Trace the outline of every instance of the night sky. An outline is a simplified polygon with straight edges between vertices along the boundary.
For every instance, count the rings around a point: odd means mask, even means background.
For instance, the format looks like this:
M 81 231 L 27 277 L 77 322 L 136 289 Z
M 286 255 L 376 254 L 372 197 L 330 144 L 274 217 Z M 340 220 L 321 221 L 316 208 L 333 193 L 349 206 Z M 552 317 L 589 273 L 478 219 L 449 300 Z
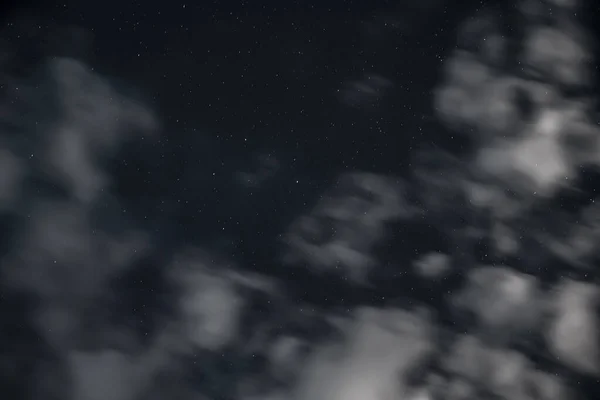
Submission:
M 59 7 L 52 10 L 56 26 L 85 26 L 85 35 L 51 40 L 67 54 L 74 49 L 96 69 L 125 82 L 160 115 L 163 133 L 158 141 L 150 138 L 127 146 L 107 164 L 115 174 L 115 191 L 123 205 L 124 216 L 155 231 L 158 242 L 201 242 L 253 265 L 271 264 L 277 235 L 323 191 L 341 171 L 366 170 L 378 173 L 398 174 L 409 169 L 411 150 L 426 144 L 461 149 L 461 138 L 449 139 L 441 125 L 434 120 L 431 99 L 433 87 L 438 81 L 441 61 L 455 37 L 456 25 L 469 8 L 449 9 L 442 4 L 402 5 L 386 2 L 336 2 L 313 4 L 301 2 L 278 8 L 276 4 L 254 5 L 215 4 L 207 5 L 172 4 L 167 7 L 155 3 L 143 4 L 120 2 L 114 5 L 102 3 Z M 378 74 L 392 80 L 396 86 L 374 104 L 357 110 L 339 101 L 345 82 L 362 79 L 369 74 Z M 274 157 L 282 168 L 261 188 L 245 188 L 237 182 L 236 171 L 258 169 L 257 154 Z M 406 13 L 410 13 L 410 25 L 393 25 Z
M 597 37 L 590 22 L 599 10 L 591 2 L 574 10 L 556 0 L 521 1 L 544 4 L 540 9 L 514 6 L 514 2 L 425 0 L 417 1 L 179 1 L 72 1 L 14 6 L 3 15 L 0 37 L 1 135 L 0 169 L 26 171 L 18 184 L 0 174 L 1 262 L 2 324 L 2 382 L 10 399 L 224 399 L 367 400 L 380 364 L 353 355 L 365 337 L 362 309 L 376 310 L 387 330 L 397 318 L 416 330 L 420 325 L 434 326 L 425 356 L 396 373 L 407 391 L 394 394 L 399 399 L 593 399 L 600 375 L 599 308 L 597 253 L 584 250 L 600 243 L 600 224 L 594 211 L 600 161 L 592 153 L 598 136 L 597 62 L 568 82 L 558 75 L 563 63 L 520 60 L 528 34 L 547 24 L 560 33 L 581 26 L 590 30 L 585 42 L 594 57 Z M 529 133 L 547 128 L 544 110 L 571 110 L 561 100 L 588 114 L 562 130 L 584 134 L 561 142 L 565 163 L 543 164 L 556 146 L 541 141 L 519 158 Z M 156 367 L 141 368 L 139 385 L 122 382 L 101 367 L 105 361 L 72 361 L 101 353 L 156 361 Z M 347 364 L 371 366 L 334 379 L 365 379 L 365 385 L 319 389 L 319 367 L 348 353 Z M 587 347 L 557 344 L 546 337 L 560 316 L 593 308 L 578 328 Z M 185 330 L 200 306 L 235 317 L 231 324 Z M 516 372 L 504 386 L 465 367 L 479 364 L 496 371 L 500 362 Z M 301 344 L 282 368 L 270 345 L 290 338 Z M 47 159 L 62 126 L 98 133 L 65 142 Z M 443 88 L 454 85 L 480 99 L 445 101 Z M 517 80 L 525 94 L 501 94 L 505 77 Z M 494 31 L 509 43 L 503 52 L 487 49 Z M 331 253 L 315 257 L 309 244 L 332 241 Z M 72 80 L 72 107 L 67 107 L 61 83 Z M 120 361 L 111 368 L 124 376 L 138 368 Z M 502 280 L 524 282 L 522 291 L 497 287 Z M 101 76 L 113 92 L 97 89 L 89 76 Z M 421 348 L 403 336 L 390 348 Z M 518 250 L 506 250 L 501 238 L 516 238 Z M 474 194 L 477 188 L 489 189 L 489 204 Z M 142 109 L 119 113 L 125 106 L 121 96 Z M 527 368 L 508 360 L 516 354 L 527 359 Z M 202 264 L 200 279 L 184 266 Z M 438 273 L 429 254 L 443 255 Z M 114 125 L 124 139 L 115 139 L 108 128 Z M 70 274 L 52 265 L 73 266 Z M 490 78 L 479 80 L 482 64 Z M 213 286 L 228 288 L 211 297 Z M 546 100 L 549 90 L 560 100 Z

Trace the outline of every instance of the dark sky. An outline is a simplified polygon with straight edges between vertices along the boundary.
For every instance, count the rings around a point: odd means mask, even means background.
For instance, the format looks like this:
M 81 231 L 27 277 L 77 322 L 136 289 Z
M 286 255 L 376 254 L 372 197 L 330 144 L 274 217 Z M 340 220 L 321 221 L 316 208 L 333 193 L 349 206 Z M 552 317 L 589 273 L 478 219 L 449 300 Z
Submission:
M 161 228 L 161 233 L 196 240 L 206 234 L 215 241 L 253 240 L 279 231 L 342 170 L 362 169 L 386 173 L 400 173 L 408 167 L 410 150 L 433 139 L 441 146 L 460 146 L 435 131 L 443 129 L 432 120 L 432 88 L 437 82 L 441 60 L 456 37 L 456 24 L 466 13 L 453 5 L 450 10 L 439 0 L 412 6 L 394 2 L 292 2 L 283 6 L 276 2 L 241 3 L 233 2 L 212 2 L 208 4 L 115 2 L 91 3 L 81 1 L 40 9 L 42 21 L 50 14 L 58 27 L 73 25 L 82 27 L 81 35 L 62 35 L 49 29 L 58 52 L 78 52 L 96 68 L 138 90 L 140 98 L 151 103 L 162 119 L 164 133 L 158 142 L 149 140 L 125 149 L 110 166 L 118 171 L 117 190 L 127 205 L 129 217 Z M 366 75 L 380 75 L 393 82 L 394 88 L 374 106 L 356 110 L 343 104 L 338 95 L 345 82 L 362 79 Z M 268 185 L 247 197 L 235 182 L 234 172 L 251 165 L 257 152 L 270 154 L 284 167 Z

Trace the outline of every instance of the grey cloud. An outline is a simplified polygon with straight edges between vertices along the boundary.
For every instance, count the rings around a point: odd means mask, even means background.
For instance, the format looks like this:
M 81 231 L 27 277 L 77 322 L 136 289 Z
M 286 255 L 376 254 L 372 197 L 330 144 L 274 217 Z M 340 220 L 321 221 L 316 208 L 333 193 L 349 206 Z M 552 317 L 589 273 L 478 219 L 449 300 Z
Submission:
M 296 337 L 290 336 L 283 336 L 273 343 L 268 351 L 269 355 L 269 363 L 270 373 L 275 377 L 283 382 L 293 380 L 298 374 L 303 366 L 303 350 L 311 345 Z
M 94 399 L 104 390 L 115 390 L 106 394 L 111 398 L 131 399 L 135 368 L 125 362 L 126 355 L 106 353 L 106 357 L 82 353 L 84 347 L 106 349 L 118 343 L 131 343 L 131 334 L 126 327 L 117 326 L 100 316 L 106 298 L 111 296 L 110 280 L 125 272 L 148 251 L 148 236 L 125 223 L 120 233 L 108 232 L 96 225 L 95 213 L 99 196 L 110 197 L 110 180 L 101 167 L 102 158 L 113 156 L 121 143 L 139 134 L 152 135 L 157 129 L 156 119 L 146 107 L 122 95 L 90 68 L 73 59 L 59 58 L 45 61 L 32 70 L 24 69 L 19 78 L 12 77 L 12 71 L 3 71 L 9 78 L 10 86 L 18 96 L 16 104 L 22 112 L 11 110 L 2 116 L 3 130 L 2 142 L 7 144 L 0 154 L 0 192 L 0 201 L 3 211 L 12 215 L 20 221 L 12 246 L 2 261 L 2 290 L 28 294 L 35 302 L 35 309 L 25 319 L 32 319 L 41 343 L 48 346 L 53 360 L 40 360 L 36 368 L 36 380 L 29 383 L 37 398 Z M 40 181 L 65 190 L 48 194 L 42 190 L 30 191 L 31 183 Z M 89 327 L 89 313 L 93 313 L 100 323 Z
M 357 311 L 355 322 L 350 326 L 343 343 L 330 345 L 316 350 L 312 358 L 307 364 L 305 373 L 299 382 L 295 396 L 298 400 L 319 398 L 342 399 L 395 398 L 407 393 L 402 377 L 432 350 L 431 329 L 429 322 L 416 315 L 393 309 L 383 310 L 366 308 Z
M 560 29 L 548 27 L 541 27 L 531 30 L 529 36 L 525 39 L 524 62 L 528 66 L 557 82 L 566 85 L 587 85 L 590 81 L 590 70 L 591 52 L 587 46 L 586 39 L 582 32 L 577 32 L 575 25 L 563 24 Z
M 18 244 L 9 255 L 3 266 L 3 279 L 12 287 L 31 291 L 43 301 L 38 313 L 38 322 L 47 339 L 58 348 L 67 348 L 72 345 L 79 331 L 79 322 L 86 309 L 105 289 L 109 279 L 122 272 L 147 251 L 146 236 L 137 232 L 129 232 L 121 237 L 113 237 L 100 232 L 94 232 L 90 225 L 88 211 L 77 204 L 65 203 L 40 202 L 30 213 L 29 223 L 21 233 Z
M 450 258 L 448 255 L 441 253 L 429 253 L 415 261 L 414 266 L 418 274 L 428 278 L 436 278 L 443 277 L 447 273 L 450 266 Z
M 169 276 L 181 290 L 180 307 L 184 333 L 191 346 L 212 350 L 218 350 L 231 344 L 238 338 L 242 316 L 247 300 L 246 294 L 247 290 L 272 294 L 277 291 L 277 287 L 266 278 L 236 271 L 232 266 L 215 262 L 208 253 L 198 249 L 185 249 L 175 260 L 170 269 Z
M 546 304 L 542 293 L 535 277 L 519 273 L 507 267 L 490 266 L 473 269 L 469 273 L 468 280 L 464 288 L 453 298 L 453 304 L 460 309 L 476 314 L 478 324 L 497 338 L 507 339 L 513 338 L 518 334 L 530 334 L 540 323 L 545 311 Z
M 147 351 L 138 355 L 131 355 L 108 349 L 92 352 L 74 350 L 68 353 L 67 363 L 72 379 L 72 398 L 79 400 L 113 399 L 118 400 L 127 400 L 139 398 L 144 395 L 147 389 L 165 368 L 172 368 L 177 371 L 178 365 L 177 355 L 180 350 L 178 342 L 180 340 L 179 333 L 172 324 L 167 324 L 153 342 Z
M 474 395 L 494 395 L 502 398 L 521 399 L 525 400 L 535 398 L 554 400 L 572 398 L 572 394 L 559 377 L 539 371 L 521 353 L 497 347 L 491 347 L 485 344 L 476 337 L 465 335 L 457 340 L 451 351 L 443 361 L 443 366 L 446 371 L 451 373 L 453 377 L 442 386 L 451 393 L 451 398 L 461 399 L 470 398 Z
M 553 260 L 544 254 L 534 254 L 526 239 L 537 238 L 541 231 L 568 224 L 568 237 L 556 237 L 549 252 L 560 253 L 572 264 L 579 259 L 589 259 L 595 240 L 594 215 L 582 215 L 577 225 L 565 222 L 565 216 L 544 214 L 549 220 L 542 224 L 532 215 L 559 192 L 577 186 L 579 165 L 597 162 L 597 129 L 591 117 L 589 99 L 563 99 L 565 86 L 590 83 L 586 69 L 590 54 L 585 49 L 585 38 L 565 30 L 557 40 L 565 49 L 559 54 L 549 50 L 544 41 L 555 34 L 538 22 L 531 26 L 522 58 L 529 63 L 527 71 L 502 70 L 504 63 L 497 59 L 505 44 L 499 38 L 492 47 L 480 47 L 476 54 L 461 50 L 456 52 L 447 64 L 445 80 L 438 92 L 436 107 L 443 122 L 473 139 L 474 151 L 463 159 L 443 158 L 436 151 L 418 160 L 413 176 L 418 198 L 423 201 L 423 215 L 449 218 L 448 213 L 468 217 L 463 226 L 441 227 L 456 236 L 467 230 L 477 239 L 493 239 L 490 251 L 499 257 L 529 255 L 531 272 L 560 267 L 546 264 Z M 469 269 L 464 285 L 451 296 L 450 305 L 459 314 L 470 313 L 477 322 L 468 336 L 455 332 L 449 353 L 442 356 L 440 368 L 447 374 L 443 377 L 431 373 L 426 387 L 409 389 L 402 385 L 387 390 L 384 372 L 375 378 L 348 359 L 343 346 L 323 346 L 321 351 L 316 350 L 301 379 L 296 398 L 370 398 L 382 395 L 421 398 L 437 395 L 459 399 L 486 396 L 519 399 L 563 399 L 572 397 L 568 379 L 540 369 L 530 351 L 545 352 L 528 347 L 537 335 L 544 335 L 553 354 L 549 356 L 576 373 L 598 374 L 598 330 L 596 314 L 597 286 L 590 284 L 562 284 L 548 293 L 536 276 L 518 272 L 512 268 L 495 265 Z M 288 238 L 295 258 L 321 268 L 345 271 L 343 263 L 352 268 L 349 258 L 373 265 L 368 239 L 363 237 L 342 250 L 331 244 L 353 243 L 351 234 L 339 236 L 370 225 L 356 217 L 365 212 L 365 203 L 349 196 L 343 202 L 334 195 L 325 197 L 314 210 L 291 227 Z M 404 345 L 390 341 L 388 352 L 378 353 L 376 346 L 369 347 L 366 334 L 347 337 L 347 344 L 362 364 L 376 371 L 380 367 L 394 370 L 393 355 Z M 427 259 L 416 260 L 414 267 L 427 277 Z M 480 215 L 490 219 L 489 224 L 471 225 Z M 415 209 L 406 207 L 410 212 L 389 218 L 393 220 L 415 215 Z M 382 237 L 382 229 L 373 229 L 368 238 Z M 426 348 L 436 349 L 435 340 L 428 336 Z M 359 220 L 345 231 L 341 223 Z M 377 342 L 387 343 L 382 334 Z M 355 332 L 373 332 L 366 328 Z M 335 374 L 330 371 L 342 364 Z M 353 326 L 342 322 L 339 327 Z M 524 344 L 527 350 L 517 351 Z M 361 280 L 365 273 L 359 268 Z
M 580 46 L 586 39 L 581 33 L 572 38 L 562 31 L 536 26 L 530 30 L 529 47 L 525 46 L 524 57 L 532 68 L 553 68 L 544 72 L 548 76 L 546 80 L 529 80 L 518 74 L 507 74 L 495 67 L 490 67 L 480 54 L 475 54 L 462 50 L 456 52 L 446 63 L 446 81 L 438 90 L 436 107 L 444 121 L 456 128 L 463 126 L 474 128 L 472 138 L 480 147 L 475 159 L 475 165 L 490 174 L 501 178 L 505 184 L 514 189 L 515 183 L 520 191 L 529 186 L 536 195 L 550 196 L 561 187 L 573 185 L 576 166 L 584 162 L 592 162 L 597 153 L 585 155 L 564 144 L 568 142 L 585 142 L 593 145 L 587 149 L 598 149 L 594 142 L 597 129 L 586 116 L 586 112 L 577 112 L 567 103 L 559 100 L 555 87 L 567 78 L 569 82 L 579 79 L 581 83 L 590 81 L 583 69 L 588 63 L 589 52 Z M 544 40 L 553 35 L 560 35 L 562 46 L 570 50 L 561 52 L 560 57 L 550 51 Z M 518 96 L 526 96 L 532 104 L 532 115 L 522 114 L 518 100 Z
M 332 271 L 336 274 L 348 275 L 354 282 L 365 283 L 367 272 L 377 263 L 370 253 L 373 246 L 385 237 L 385 224 L 398 219 L 407 218 L 415 213 L 414 207 L 408 203 L 403 192 L 403 184 L 390 177 L 384 177 L 366 173 L 354 173 L 341 176 L 333 189 L 322 198 L 309 214 L 300 218 L 292 224 L 286 235 L 285 242 L 287 249 L 285 260 L 290 263 L 306 262 L 317 270 Z
M 224 346 L 234 339 L 239 329 L 240 315 L 243 301 L 231 283 L 221 278 L 206 276 L 192 278 L 195 282 L 190 282 L 189 292 L 185 296 L 182 307 L 187 316 L 186 323 L 190 340 L 197 345 L 211 349 L 217 349 Z
M 119 400 L 126 400 L 134 398 L 135 394 L 139 389 L 139 373 L 129 359 L 125 356 L 113 351 L 108 351 L 98 354 L 80 354 L 76 353 L 71 356 L 70 362 L 75 384 L 73 398 L 84 400 L 98 400 L 108 398 Z
M 156 118 L 143 106 L 121 95 L 111 87 L 107 81 L 95 74 L 84 65 L 71 59 L 60 59 L 52 63 L 53 76 L 57 83 L 62 115 L 60 123 L 54 128 L 56 140 L 51 142 L 50 149 L 47 156 L 47 170 L 58 180 L 64 182 L 80 201 L 91 202 L 107 185 L 107 178 L 97 164 L 96 156 L 112 151 L 132 133 L 144 132 L 147 136 L 156 129 Z
M 598 320 L 597 311 L 600 304 L 600 293 L 596 285 L 564 280 L 556 290 L 555 307 L 555 318 L 546 336 L 552 351 L 558 357 L 560 361 L 582 372 L 598 376 L 600 375 L 600 324 Z
M 578 222 L 573 224 L 572 220 L 559 235 L 552 235 L 547 232 L 540 233 L 539 237 L 542 242 L 545 243 L 551 252 L 567 262 L 571 265 L 589 270 L 593 267 L 593 263 L 597 260 L 596 249 L 600 239 L 600 208 L 596 202 L 594 202 L 582 210 L 577 217 Z
M 528 186 L 531 195 L 550 196 L 560 187 L 567 186 L 575 179 L 574 165 L 568 163 L 558 139 L 558 129 L 560 129 L 560 116 L 550 111 L 542 115 L 537 123 L 537 129 L 529 136 L 521 140 L 513 142 L 508 142 L 484 149 L 479 154 L 476 162 L 483 170 L 492 175 L 499 177 L 509 186 L 515 187 L 515 183 L 523 181 L 523 185 L 516 186 L 521 193 Z

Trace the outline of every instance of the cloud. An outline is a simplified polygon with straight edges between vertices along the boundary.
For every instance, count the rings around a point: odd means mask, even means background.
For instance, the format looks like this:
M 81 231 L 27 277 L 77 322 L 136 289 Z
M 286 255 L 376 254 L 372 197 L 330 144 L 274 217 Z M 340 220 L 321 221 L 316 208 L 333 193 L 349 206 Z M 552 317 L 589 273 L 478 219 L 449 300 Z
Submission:
M 296 375 L 300 369 L 301 365 L 301 357 L 302 349 L 308 345 L 299 338 L 291 336 L 283 336 L 277 339 L 269 350 L 269 362 L 272 374 L 278 378 L 283 380 L 290 379 L 290 377 Z
M 239 271 L 232 265 L 225 261 L 221 262 L 215 260 L 208 252 L 198 249 L 184 249 L 175 258 L 169 269 L 168 276 L 181 291 L 179 307 L 181 314 L 183 330 L 190 344 L 198 348 L 216 351 L 236 343 L 241 332 L 242 317 L 248 305 L 250 293 L 262 293 L 270 296 L 276 294 L 278 290 L 277 286 L 266 277 Z
M 124 355 L 114 351 L 107 351 L 99 354 L 94 354 L 76 353 L 71 356 L 70 362 L 75 384 L 73 398 L 84 400 L 98 400 L 108 398 L 119 400 L 126 400 L 134 398 L 140 386 L 138 367 Z
M 530 334 L 538 326 L 543 316 L 545 305 L 544 296 L 535 277 L 523 274 L 506 267 L 494 266 L 487 266 L 469 270 L 466 284 L 454 297 L 453 304 L 464 312 L 471 312 L 477 317 L 475 327 L 479 326 L 484 328 L 497 338 L 514 339 L 517 334 Z
M 71 58 L 40 58 L 40 63 L 30 69 L 23 69 L 18 77 L 9 70 L 2 71 L 8 77 L 5 95 L 14 95 L 13 108 L 2 115 L 1 141 L 6 145 L 0 153 L 0 206 L 5 215 L 9 215 L 18 222 L 8 250 L 1 261 L 1 285 L 7 296 L 28 296 L 36 306 L 22 319 L 34 327 L 39 341 L 48 347 L 52 358 L 46 357 L 33 367 L 37 379 L 27 383 L 29 390 L 44 398 L 54 395 L 64 398 L 96 398 L 98 389 L 109 390 L 104 378 L 113 382 L 111 398 L 131 399 L 131 367 L 125 361 L 128 356 L 109 350 L 97 359 L 84 351 L 85 347 L 111 348 L 111 340 L 96 334 L 98 328 L 108 336 L 133 336 L 126 327 L 113 324 L 103 316 L 107 298 L 114 295 L 111 281 L 127 271 L 149 251 L 149 236 L 124 222 L 120 231 L 106 230 L 107 225 L 98 223 L 98 208 L 109 209 L 104 202 L 112 197 L 110 179 L 103 166 L 107 159 L 114 156 L 123 142 L 145 135 L 153 135 L 158 128 L 156 117 L 142 104 L 122 94 L 85 64 Z M 95 319 L 102 323 L 90 328 L 88 321 Z M 18 59 L 19 53 L 9 55 Z M 70 394 L 71 385 L 76 393 Z
M 507 349 L 507 343 L 518 346 L 521 339 L 532 340 L 542 332 L 550 348 L 538 351 L 553 353 L 548 357 L 579 375 L 598 375 L 597 285 L 592 282 L 596 274 L 588 269 L 596 260 L 591 251 L 597 241 L 594 203 L 569 216 L 562 211 L 545 211 L 566 192 L 579 190 L 581 168 L 598 167 L 598 139 L 600 132 L 592 114 L 593 106 L 582 88 L 590 85 L 590 40 L 571 13 L 554 8 L 553 18 L 561 20 L 550 28 L 540 21 L 545 8 L 541 7 L 538 13 L 529 8 L 525 16 L 533 22 L 527 27 L 521 53 L 515 54 L 520 67 L 511 69 L 508 64 L 490 56 L 487 46 L 475 46 L 455 51 L 446 63 L 443 80 L 438 89 L 434 103 L 441 120 L 456 134 L 467 135 L 472 145 L 457 164 L 448 159 L 438 163 L 447 167 L 431 168 L 431 164 L 417 160 L 415 178 L 429 193 L 423 196 L 429 215 L 433 209 L 442 214 L 455 205 L 453 212 L 471 217 L 463 226 L 450 230 L 453 235 L 473 235 L 474 242 L 486 243 L 485 257 L 494 261 L 492 265 L 468 270 L 459 290 L 450 297 L 452 306 L 474 318 L 476 324 L 469 327 L 473 335 L 457 340 L 455 354 L 446 361 L 446 369 L 451 368 L 460 379 L 440 378 L 441 391 L 457 397 L 476 396 L 480 387 L 507 398 L 567 398 L 569 381 L 561 382 L 549 373 L 535 370 L 531 349 L 518 353 Z M 487 14 L 478 27 L 469 22 L 464 34 L 486 31 L 495 32 L 498 19 Z M 586 282 L 571 281 L 551 282 L 552 291 L 542 289 L 550 277 L 573 275 Z M 516 268 L 500 265 L 507 260 L 513 261 Z M 491 363 L 489 369 L 498 373 L 486 373 L 485 361 Z M 474 228 L 472 221 L 488 221 Z M 555 255 L 569 266 L 556 262 Z M 466 204 L 456 199 L 465 196 Z M 539 251 L 530 245 L 538 243 Z M 584 270 L 573 273 L 573 267 Z
M 551 350 L 561 362 L 584 373 L 600 376 L 600 324 L 597 311 L 600 304 L 600 293 L 596 285 L 582 283 L 574 281 L 565 280 L 556 288 L 555 311 L 555 316 L 550 328 L 546 334 Z
M 473 51 L 457 50 L 445 63 L 443 84 L 439 87 L 436 97 L 436 107 L 442 120 L 454 128 L 471 135 L 476 147 L 473 159 L 473 166 L 500 180 L 505 187 L 532 195 L 550 197 L 562 188 L 575 185 L 579 164 L 598 162 L 598 128 L 589 117 L 589 100 L 584 97 L 567 99 L 560 95 L 566 87 L 588 85 L 590 81 L 589 70 L 591 54 L 585 32 L 572 20 L 557 28 L 533 23 L 526 31 L 522 51 L 516 55 L 520 67 L 513 71 L 490 62 L 483 49 L 477 48 Z M 487 15 L 474 19 L 491 31 L 497 30 L 497 21 Z M 587 143 L 587 155 L 566 144 L 570 142 Z M 472 33 L 473 29 L 469 28 L 465 34 Z
M 583 208 L 580 213 L 565 224 L 565 228 L 558 233 L 548 232 L 540 232 L 539 237 L 541 242 L 546 244 L 549 251 L 566 262 L 570 265 L 586 270 L 590 270 L 593 266 L 597 258 L 595 251 L 597 243 L 600 241 L 600 208 L 595 201 Z
M 375 245 L 385 238 L 385 226 L 390 222 L 411 216 L 415 211 L 414 207 L 408 203 L 403 191 L 403 183 L 391 177 L 387 177 L 361 172 L 341 175 L 331 190 L 325 194 L 308 215 L 301 217 L 290 226 L 285 238 L 286 252 L 284 261 L 288 263 L 306 262 L 310 267 L 320 271 L 325 271 L 347 276 L 354 282 L 365 283 L 368 271 L 378 264 L 370 252 Z
M 346 105 L 358 108 L 376 105 L 393 86 L 393 82 L 388 79 L 378 75 L 366 75 L 363 79 L 355 81 L 347 82 L 343 85 L 343 88 L 338 91 L 339 98 Z
M 98 351 L 87 351 L 73 350 L 69 352 L 66 358 L 68 367 L 72 378 L 72 398 L 79 400 L 92 400 L 109 398 L 119 400 L 135 399 L 146 395 L 149 388 L 154 387 L 154 380 L 160 379 L 162 371 L 169 368 L 179 373 L 181 368 L 179 356 L 189 349 L 180 343 L 181 338 L 177 325 L 169 322 L 154 339 L 146 351 L 138 354 L 129 354 L 111 349 L 102 349 Z M 188 387 L 181 382 L 181 386 Z
M 220 349 L 235 339 L 239 331 L 239 325 L 241 318 L 241 313 L 244 300 L 238 292 L 234 282 L 228 280 L 226 276 L 222 276 L 199 270 L 187 275 L 181 307 L 185 316 L 188 336 L 194 345 L 213 350 Z
M 444 193 L 457 193 L 456 197 L 465 196 L 471 211 L 463 211 L 471 220 L 487 218 L 488 229 L 468 228 L 471 234 L 491 241 L 495 256 L 518 257 L 528 250 L 521 245 L 528 239 L 554 245 L 548 250 L 565 258 L 575 249 L 561 238 L 550 239 L 544 229 L 555 230 L 554 226 L 564 225 L 558 214 L 541 224 L 530 216 L 567 191 L 576 190 L 581 183 L 581 169 L 598 167 L 600 131 L 592 115 L 593 101 L 580 88 L 590 85 L 589 69 L 591 57 L 590 40 L 576 18 L 555 8 L 554 16 L 559 22 L 553 26 L 543 24 L 541 15 L 527 11 L 524 16 L 530 23 L 524 31 L 523 43 L 513 43 L 518 39 L 506 36 L 504 45 L 520 50 L 510 54 L 494 53 L 503 57 L 503 62 L 490 58 L 490 50 L 485 43 L 488 37 L 500 34 L 503 23 L 498 15 L 489 10 L 481 10 L 464 27 L 461 38 L 482 44 L 475 46 L 464 46 L 454 51 L 444 64 L 443 76 L 435 96 L 434 105 L 442 122 L 457 134 L 467 136 L 472 145 L 458 163 L 445 162 L 446 166 L 431 171 L 417 162 L 415 175 L 424 187 L 430 187 L 429 206 L 436 198 L 439 203 L 460 205 L 456 200 L 449 201 L 450 195 L 440 197 Z M 557 47 L 548 46 L 549 38 L 556 38 Z M 518 2 L 531 11 L 532 2 Z M 576 241 L 584 246 L 581 233 Z M 442 177 L 453 184 L 439 182 Z M 565 48 L 558 55 L 557 48 Z
M 575 216 L 543 211 L 563 192 L 578 189 L 581 165 L 598 165 L 598 129 L 591 114 L 592 102 L 569 88 L 589 84 L 587 43 L 580 31 L 565 31 L 559 42 L 566 50 L 559 55 L 549 51 L 544 40 L 553 35 L 539 20 L 527 29 L 522 55 L 503 52 L 514 45 L 500 34 L 495 14 L 487 13 L 480 27 L 468 26 L 463 33 L 486 31 L 485 38 L 495 38 L 494 43 L 456 50 L 446 62 L 444 76 L 434 101 L 441 120 L 456 134 L 468 136 L 471 146 L 459 157 L 441 149 L 421 151 L 413 159 L 410 183 L 403 182 L 403 195 L 395 202 L 407 211 L 369 221 L 358 216 L 368 213 L 368 204 L 339 190 L 326 193 L 310 213 L 297 220 L 287 233 L 288 261 L 337 274 L 349 274 L 361 283 L 377 262 L 372 245 L 385 237 L 384 223 L 423 220 L 449 235 L 457 246 L 447 255 L 434 252 L 414 261 L 413 267 L 422 277 L 452 277 L 456 282 L 444 300 L 446 311 L 438 310 L 444 330 L 440 336 L 421 336 L 433 365 L 408 367 L 412 374 L 422 374 L 418 385 L 389 384 L 392 371 L 402 371 L 401 360 L 411 359 L 409 348 L 420 348 L 407 336 L 389 341 L 373 327 L 358 329 L 362 315 L 338 325 L 342 332 L 370 332 L 355 336 L 350 333 L 338 344 L 324 344 L 316 347 L 305 365 L 294 398 L 464 398 L 493 396 L 521 399 L 561 399 L 574 397 L 571 376 L 597 375 L 598 329 L 594 296 L 581 294 L 598 288 L 592 283 L 576 283 L 587 288 L 569 289 L 548 279 L 563 271 L 552 254 L 558 255 L 572 266 L 583 263 L 592 266 L 596 227 L 593 206 Z M 456 265 L 462 252 L 476 259 L 475 248 L 483 252 L 490 265 L 474 262 L 458 274 L 449 274 L 449 264 Z M 510 69 L 511 55 L 528 67 Z M 475 323 L 464 326 L 453 320 L 460 316 Z M 409 204 L 406 192 L 416 197 L 419 208 Z M 553 371 L 568 369 L 570 373 L 559 376 Z M 370 344 L 370 334 L 383 349 Z M 580 276 L 590 282 L 592 272 Z M 545 335 L 548 348 L 539 343 Z M 416 316 L 406 311 L 407 320 Z M 448 310 L 453 316 L 442 316 Z
M 429 253 L 415 261 L 413 265 L 419 275 L 428 278 L 438 278 L 443 276 L 447 273 L 450 266 L 450 258 L 448 255 L 440 253 Z
M 306 371 L 296 390 L 296 398 L 300 400 L 317 398 L 338 399 L 365 399 L 394 398 L 408 389 L 403 384 L 403 377 L 432 350 L 431 328 L 428 322 L 418 316 L 398 310 L 373 309 L 366 308 L 357 310 L 354 321 L 349 328 L 342 343 L 326 345 L 316 350 L 306 367 Z
M 572 394 L 560 377 L 537 370 L 525 356 L 515 351 L 489 346 L 474 336 L 465 335 L 457 339 L 452 349 L 443 360 L 442 369 L 452 377 L 441 384 L 442 393 L 448 393 L 450 398 L 456 399 L 467 398 L 474 395 L 490 395 L 505 398 L 523 399 L 540 398 L 551 400 L 565 399 L 572 398 Z
M 58 59 L 52 63 L 50 68 L 58 87 L 58 97 L 61 107 L 61 122 L 54 131 L 55 140 L 51 142 L 46 160 L 49 173 L 57 180 L 66 185 L 76 198 L 85 202 L 93 201 L 106 186 L 108 182 L 102 170 L 98 165 L 98 156 L 114 150 L 120 144 L 127 140 L 129 135 L 133 133 L 151 134 L 156 128 L 156 118 L 143 106 L 121 95 L 104 80 L 79 62 L 68 59 Z
M 524 59 L 525 65 L 555 82 L 562 85 L 573 86 L 588 85 L 591 81 L 590 70 L 592 53 L 583 32 L 577 31 L 577 25 L 569 24 L 564 24 L 559 28 L 544 26 L 538 27 L 529 31 L 524 43 Z
M 66 190 L 63 198 L 48 197 L 43 193 L 29 197 L 25 202 L 12 202 L 10 211 L 26 215 L 17 237 L 17 241 L 4 262 L 3 275 L 6 284 L 33 293 L 41 298 L 43 306 L 38 310 L 37 321 L 48 340 L 58 347 L 69 346 L 78 330 L 79 320 L 87 305 L 105 290 L 109 279 L 124 271 L 148 249 L 145 235 L 132 229 L 124 234 L 112 235 L 93 225 L 95 202 L 100 195 L 109 196 L 109 180 L 100 166 L 100 157 L 109 157 L 126 136 L 134 132 L 152 133 L 156 126 L 155 119 L 148 110 L 117 93 L 109 84 L 80 62 L 69 59 L 55 59 L 44 69 L 47 80 L 56 84 L 57 107 L 54 122 L 35 129 L 46 129 L 47 136 L 37 138 L 39 132 L 25 131 L 16 147 L 30 146 L 30 163 L 6 149 L 2 159 L 8 168 L 2 172 L 6 175 L 7 192 L 16 200 L 27 183 L 24 179 L 41 179 Z M 44 115 L 47 110 L 37 109 L 37 100 L 24 97 L 23 101 L 32 105 L 34 114 Z M 27 81 L 22 92 L 27 93 Z

